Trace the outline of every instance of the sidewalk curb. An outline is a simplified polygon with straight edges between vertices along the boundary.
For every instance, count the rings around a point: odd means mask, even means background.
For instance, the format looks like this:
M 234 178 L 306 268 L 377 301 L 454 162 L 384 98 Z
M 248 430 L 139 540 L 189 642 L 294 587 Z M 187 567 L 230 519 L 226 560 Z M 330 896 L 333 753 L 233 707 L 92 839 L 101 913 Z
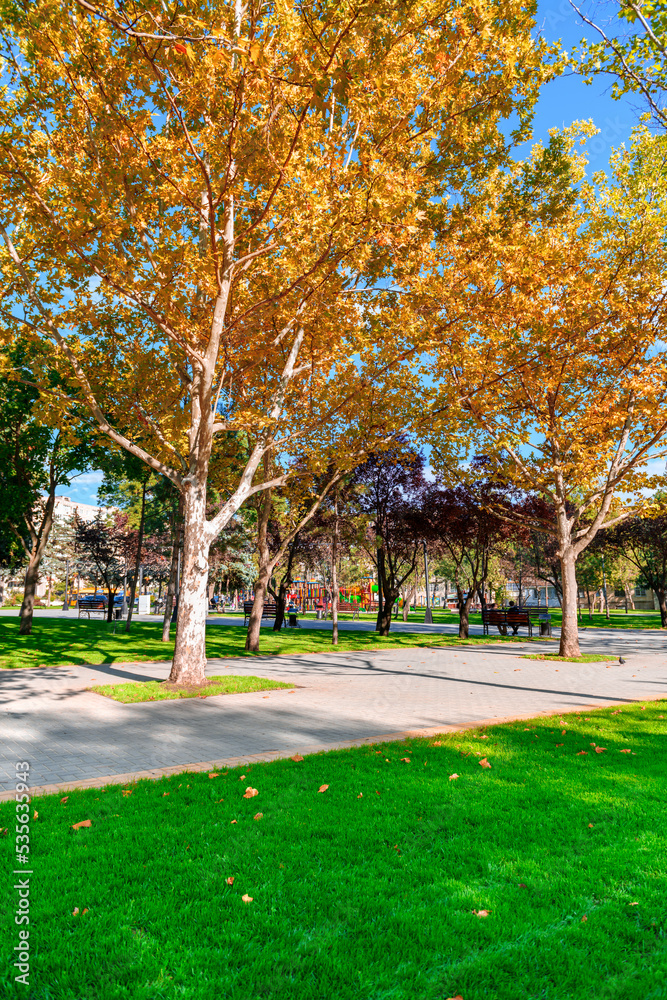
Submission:
M 655 698 L 655 691 L 646 697 L 582 704 L 563 711 L 548 711 L 482 719 L 454 725 L 448 725 L 381 734 L 360 739 L 326 744 L 300 745 L 289 749 L 172 766 L 133 772 L 128 772 L 67 782 L 35 786 L 29 789 L 31 799 L 40 796 L 93 788 L 102 788 L 109 785 L 133 783 L 142 780 L 156 780 L 173 775 L 189 772 L 203 772 L 286 759 L 297 753 L 303 756 L 381 743 L 423 738 L 537 718 L 560 717 L 572 714 L 620 705 L 627 705 L 644 701 L 659 701 L 665 698 Z M 15 790 L 0 791 L 0 802 L 11 801 L 15 798 Z

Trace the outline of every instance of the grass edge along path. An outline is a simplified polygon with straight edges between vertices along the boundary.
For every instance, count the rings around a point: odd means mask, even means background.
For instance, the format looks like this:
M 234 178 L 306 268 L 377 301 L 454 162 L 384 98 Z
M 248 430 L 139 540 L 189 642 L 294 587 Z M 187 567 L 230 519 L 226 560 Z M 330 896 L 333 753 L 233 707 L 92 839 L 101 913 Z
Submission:
M 577 656 L 561 656 L 557 654 L 543 653 L 535 654 L 522 654 L 522 659 L 585 663 L 598 662 L 611 662 L 620 660 L 618 655 L 611 654 L 581 654 Z
M 221 988 L 229 1000 L 258 996 L 279 1000 L 398 1000 L 461 997 L 465 1000 L 563 1000 L 657 1000 L 666 996 L 667 954 L 663 941 L 667 924 L 662 887 L 666 871 L 667 785 L 661 753 L 667 719 L 667 700 L 547 716 L 434 737 L 378 744 L 208 773 L 182 772 L 161 780 L 34 798 L 31 804 L 31 867 L 40 866 L 40 890 L 31 901 L 31 999 L 86 1000 L 205 1000 Z M 8 960 L 0 972 L 3 996 L 22 996 Z M 0 931 L 4 954 L 11 955 L 16 929 L 6 920 Z M 13 824 L 14 803 L 0 804 L 0 825 Z
M 135 622 L 129 635 L 123 632 L 113 633 L 104 622 L 73 619 L 42 618 L 34 622 L 32 635 L 19 636 L 17 621 L 0 617 L 0 669 L 18 669 L 87 664 L 93 665 L 119 663 L 168 661 L 172 656 L 174 644 L 173 639 L 165 643 L 161 641 L 162 625 L 157 622 Z M 240 625 L 227 626 L 215 624 L 206 627 L 207 658 L 212 659 L 243 657 L 257 659 L 279 655 L 303 655 L 357 651 L 381 651 L 385 649 L 431 646 L 472 645 L 487 645 L 502 642 L 529 642 L 528 637 L 476 636 L 466 640 L 439 633 L 417 633 L 395 632 L 385 638 L 372 631 L 340 631 L 338 646 L 332 646 L 330 630 L 283 630 L 279 633 L 269 628 L 261 628 L 260 654 L 248 653 L 245 649 L 246 630 Z
M 85 689 L 124 704 L 141 703 L 151 701 L 174 700 L 185 698 L 204 698 L 279 689 L 294 689 L 294 684 L 252 676 L 227 675 L 207 677 L 207 683 L 198 687 L 186 687 L 173 685 L 166 681 L 151 680 L 92 686 Z

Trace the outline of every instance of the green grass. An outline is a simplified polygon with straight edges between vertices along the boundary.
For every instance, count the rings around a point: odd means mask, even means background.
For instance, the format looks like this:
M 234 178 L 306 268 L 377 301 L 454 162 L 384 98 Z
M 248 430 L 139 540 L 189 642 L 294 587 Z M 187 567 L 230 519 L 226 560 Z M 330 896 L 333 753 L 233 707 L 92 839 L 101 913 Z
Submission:
M 568 657 L 562 656 L 555 654 L 544 653 L 542 654 L 526 654 L 521 657 L 525 659 L 573 662 L 589 663 L 590 662 L 607 662 L 619 659 L 614 654 L 582 654 L 578 656 Z
M 92 686 L 88 690 L 125 704 L 150 701 L 173 700 L 184 698 L 203 698 L 212 696 L 245 693 L 283 688 L 294 688 L 292 684 L 251 676 L 213 676 L 208 678 L 209 683 L 198 688 L 176 688 L 165 682 L 152 681 Z
M 122 662 L 167 660 L 172 657 L 174 641 L 161 642 L 162 627 L 160 622 L 134 622 L 129 635 L 119 630 L 114 634 L 106 623 L 98 620 L 49 618 L 35 616 L 31 636 L 19 636 L 18 623 L 14 618 L 0 618 L 0 669 L 88 663 L 92 664 Z M 418 633 L 394 633 L 384 639 L 371 631 L 340 631 L 338 647 L 331 647 L 331 630 L 282 630 L 278 633 L 267 627 L 261 629 L 261 652 L 266 655 L 344 651 L 462 644 L 457 637 Z M 207 627 L 207 654 L 210 658 L 257 655 L 246 653 L 244 647 L 246 631 L 243 627 L 212 624 Z M 467 640 L 466 645 L 487 645 L 491 642 L 510 641 L 499 636 L 484 637 L 477 636 Z M 517 636 L 516 641 L 528 641 Z
M 467 1000 L 656 1000 L 667 997 L 667 913 L 665 908 L 667 783 L 664 754 L 667 701 L 555 717 L 439 737 L 346 750 L 232 770 L 216 777 L 188 772 L 155 782 L 77 791 L 32 800 L 39 818 L 31 823 L 31 988 L 13 984 L 15 881 L 13 861 L 14 803 L 0 804 L 0 824 L 12 829 L 1 841 L 6 855 L 0 931 L 0 996 L 45 1000 L 211 1000 L 440 1000 L 460 994 Z M 81 820 L 91 820 L 91 828 L 71 829 Z M 260 794 L 244 800 L 249 785 Z M 492 911 L 485 919 L 472 911 Z

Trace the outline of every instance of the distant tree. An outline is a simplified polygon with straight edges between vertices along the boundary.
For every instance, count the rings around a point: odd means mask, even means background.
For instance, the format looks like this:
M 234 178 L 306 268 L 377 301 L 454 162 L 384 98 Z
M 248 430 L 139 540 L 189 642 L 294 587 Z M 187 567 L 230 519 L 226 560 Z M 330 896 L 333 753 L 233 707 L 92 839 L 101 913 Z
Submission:
M 424 536 L 421 510 L 422 500 L 427 484 L 424 475 L 424 456 L 420 453 L 411 453 L 397 445 L 392 449 L 372 456 L 356 469 L 352 481 L 355 488 L 351 494 L 344 513 L 349 525 L 350 520 L 356 523 L 359 543 L 376 569 L 378 581 L 378 610 L 376 629 L 381 635 L 389 635 L 393 606 L 399 599 L 402 587 L 414 573 L 418 562 L 420 544 Z
M 488 578 L 490 557 L 497 543 L 509 534 L 509 523 L 492 512 L 491 508 L 500 502 L 493 486 L 484 481 L 473 485 L 444 489 L 432 486 L 425 495 L 423 505 L 423 517 L 429 537 L 447 561 L 456 590 L 459 615 L 459 637 L 467 639 L 469 632 L 469 612 L 476 594 L 484 595 L 484 581 Z
M 41 565 L 53 526 L 55 502 L 58 487 L 69 484 L 72 474 L 89 466 L 93 450 L 89 432 L 74 418 L 60 427 L 49 425 L 49 415 L 57 421 L 57 413 L 49 414 L 45 403 L 31 384 L 36 351 L 19 342 L 0 352 L 0 466 L 0 520 L 22 546 L 27 564 L 25 575 L 23 602 L 20 611 L 20 634 L 26 635 L 31 633 L 34 606 Z
M 667 513 L 653 517 L 634 517 L 621 524 L 608 535 L 607 541 L 610 548 L 623 555 L 636 569 L 642 584 L 652 589 L 657 598 L 661 617 L 661 627 L 667 628 Z
M 93 521 L 85 522 L 77 518 L 76 527 L 76 545 L 80 568 L 83 574 L 94 575 L 97 580 L 103 581 L 108 600 L 107 621 L 113 621 L 114 598 L 124 578 L 127 546 L 127 535 L 126 524 L 119 518 L 104 520 L 99 513 Z

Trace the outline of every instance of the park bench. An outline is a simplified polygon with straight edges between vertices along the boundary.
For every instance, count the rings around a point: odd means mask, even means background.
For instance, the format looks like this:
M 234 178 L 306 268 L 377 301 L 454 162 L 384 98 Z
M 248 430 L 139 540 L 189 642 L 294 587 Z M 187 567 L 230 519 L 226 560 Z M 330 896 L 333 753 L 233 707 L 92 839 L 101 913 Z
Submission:
M 483 634 L 488 636 L 490 627 L 497 627 L 502 635 L 508 635 L 508 626 L 513 632 L 522 626 L 527 627 L 529 635 L 532 638 L 533 626 L 530 614 L 526 609 L 496 609 L 484 608 L 482 612 Z
M 86 616 L 90 619 L 91 615 L 99 615 L 103 618 L 106 618 L 107 604 L 105 598 L 85 597 L 77 599 L 78 617 Z
M 352 613 L 353 619 L 359 619 L 360 605 L 358 602 L 351 602 L 339 601 L 338 606 L 338 613 Z
M 268 602 L 264 604 L 262 614 L 262 620 L 267 619 L 275 621 L 277 612 L 276 604 Z M 243 605 L 244 615 L 244 626 L 248 625 L 253 606 L 253 601 L 244 601 Z M 283 621 L 283 627 L 287 627 L 287 611 L 286 609 Z

